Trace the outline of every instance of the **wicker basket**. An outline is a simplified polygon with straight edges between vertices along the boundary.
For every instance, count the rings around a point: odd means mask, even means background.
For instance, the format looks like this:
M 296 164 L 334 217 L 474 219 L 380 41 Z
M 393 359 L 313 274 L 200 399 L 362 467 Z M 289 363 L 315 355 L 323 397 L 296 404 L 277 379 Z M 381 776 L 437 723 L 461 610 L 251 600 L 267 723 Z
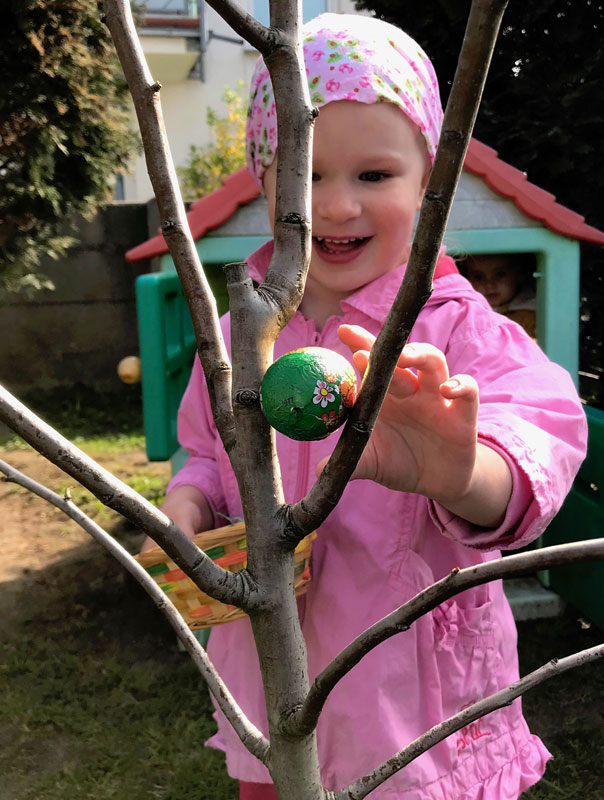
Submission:
M 199 589 L 167 555 L 161 548 L 157 547 L 134 556 L 137 561 L 143 566 L 156 582 L 169 596 L 191 630 L 204 629 L 245 617 L 245 613 L 235 606 L 227 605 L 210 597 Z M 246 536 L 244 522 L 231 525 L 197 534 L 193 539 L 194 543 L 219 565 L 232 572 L 237 572 L 247 565 Z M 296 548 L 294 555 L 294 587 L 296 595 L 304 594 L 310 579 L 309 565 L 312 539 L 316 538 L 316 533 L 312 533 L 301 541 Z

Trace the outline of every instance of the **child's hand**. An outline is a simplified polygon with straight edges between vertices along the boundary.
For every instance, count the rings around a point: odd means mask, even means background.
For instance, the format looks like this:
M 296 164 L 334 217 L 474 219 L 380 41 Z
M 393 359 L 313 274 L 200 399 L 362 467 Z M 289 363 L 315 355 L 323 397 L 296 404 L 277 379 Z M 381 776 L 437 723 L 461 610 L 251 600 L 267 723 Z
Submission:
M 450 378 L 444 354 L 431 344 L 415 344 L 404 347 L 371 437 L 352 477 L 370 479 L 395 490 L 422 494 L 438 502 L 459 516 L 478 525 L 493 526 L 501 523 L 511 492 L 511 475 L 505 460 L 491 448 L 477 444 L 478 386 L 471 376 L 461 374 Z M 363 375 L 375 337 L 359 326 L 341 325 L 338 332 L 339 338 L 352 350 L 354 363 Z
M 213 514 L 204 494 L 194 486 L 183 485 L 178 487 L 171 492 L 161 506 L 161 511 L 174 521 L 187 537 L 191 538 L 198 533 L 213 528 Z M 143 552 L 156 546 L 155 542 L 148 537 L 144 542 L 140 552 Z

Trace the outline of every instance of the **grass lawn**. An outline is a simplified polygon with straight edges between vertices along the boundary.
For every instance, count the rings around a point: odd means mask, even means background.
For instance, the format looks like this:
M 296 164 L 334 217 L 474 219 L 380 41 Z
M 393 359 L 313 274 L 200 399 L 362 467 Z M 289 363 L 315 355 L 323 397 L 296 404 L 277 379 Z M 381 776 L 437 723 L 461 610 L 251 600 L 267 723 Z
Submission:
M 109 555 L 57 511 L 13 484 L 0 485 L 0 502 L 5 523 L 0 535 L 5 556 L 0 571 L 0 741 L 0 800 L 173 800 L 236 800 L 238 786 L 226 776 L 223 755 L 202 745 L 215 729 L 207 689 L 187 655 L 177 650 L 175 635 L 140 588 Z M 155 503 L 162 501 L 169 473 L 168 466 L 147 463 L 142 436 L 127 434 L 78 438 L 78 446 Z M 0 457 L 61 494 L 68 486 L 76 503 L 134 553 L 138 550 L 143 536 L 29 448 L 11 439 L 0 451 Z
M 523 800 L 602 800 L 604 793 L 604 661 L 600 660 L 552 679 L 526 694 L 523 700 L 525 716 L 533 732 L 540 735 L 553 756 L 542 781 L 523 795 Z M 604 642 L 604 634 L 594 626 L 586 628 L 580 614 L 568 607 L 563 616 L 558 618 L 519 623 L 520 674 L 526 674 L 554 657 L 562 657 Z
M 11 638 L 0 643 L 2 674 L 0 685 L 0 767 L 3 800 L 63 800 L 70 797 L 91 800 L 201 800 L 230 800 L 237 797 L 233 782 L 226 776 L 223 756 L 202 746 L 214 728 L 207 691 L 187 656 L 177 651 L 174 636 L 164 626 L 155 611 L 132 583 L 101 558 L 93 558 L 70 564 L 69 575 L 58 569 L 47 579 L 61 582 L 67 591 L 40 609 L 31 608 Z M 90 561 L 96 561 L 98 569 L 91 575 Z

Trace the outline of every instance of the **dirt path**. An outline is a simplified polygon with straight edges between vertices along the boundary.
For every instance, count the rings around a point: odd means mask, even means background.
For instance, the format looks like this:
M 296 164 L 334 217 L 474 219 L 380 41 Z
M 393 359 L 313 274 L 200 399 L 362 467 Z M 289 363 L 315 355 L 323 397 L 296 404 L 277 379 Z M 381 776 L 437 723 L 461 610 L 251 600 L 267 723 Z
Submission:
M 77 561 L 81 570 L 82 555 L 99 548 L 81 528 L 57 509 L 13 483 L 3 482 L 0 486 L 0 608 L 5 621 L 20 615 L 17 600 L 22 605 L 24 594 L 41 601 L 40 590 L 43 586 L 43 596 L 53 592 L 52 570 L 46 568 Z M 104 508 L 69 476 L 31 449 L 8 451 L 0 450 L 0 457 L 15 468 L 61 495 L 68 486 L 76 503 L 106 529 L 122 529 L 133 552 L 142 536 L 129 528 L 118 515 Z M 143 485 L 151 481 L 163 485 L 170 479 L 169 465 L 165 463 L 149 463 L 142 448 L 138 447 L 132 450 L 106 453 L 94 451 L 89 454 L 124 481 L 134 480 Z

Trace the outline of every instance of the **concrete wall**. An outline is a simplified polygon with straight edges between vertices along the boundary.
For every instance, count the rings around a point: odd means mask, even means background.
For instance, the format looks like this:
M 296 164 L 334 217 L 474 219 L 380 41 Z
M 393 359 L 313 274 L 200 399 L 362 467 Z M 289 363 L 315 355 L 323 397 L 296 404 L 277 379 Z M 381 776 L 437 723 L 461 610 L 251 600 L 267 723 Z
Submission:
M 156 229 L 149 230 L 149 216 L 154 214 L 148 204 L 119 204 L 101 210 L 92 221 L 78 220 L 80 242 L 59 262 L 47 261 L 42 269 L 55 283 L 55 291 L 42 291 L 33 299 L 0 306 L 0 381 L 18 395 L 30 395 L 32 391 L 79 385 L 102 392 L 122 392 L 125 388 L 117 376 L 116 365 L 123 356 L 138 353 L 134 284 L 137 275 L 150 270 L 147 261 L 132 265 L 124 259 L 124 252 L 148 238 Z

